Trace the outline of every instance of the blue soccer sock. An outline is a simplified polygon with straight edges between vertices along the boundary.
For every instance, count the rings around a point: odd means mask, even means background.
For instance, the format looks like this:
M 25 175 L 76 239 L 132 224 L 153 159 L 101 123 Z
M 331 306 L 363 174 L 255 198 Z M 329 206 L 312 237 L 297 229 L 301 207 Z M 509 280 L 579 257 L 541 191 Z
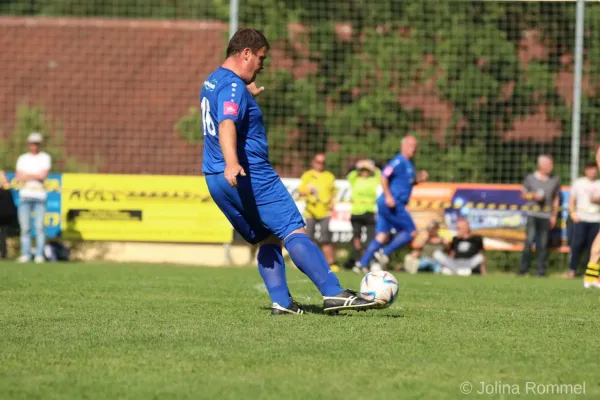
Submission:
M 258 263 L 258 268 L 271 299 L 273 303 L 277 303 L 281 306 L 287 308 L 291 306 L 292 300 L 290 296 L 286 278 L 284 260 L 281 247 L 274 244 L 269 244 L 260 246 L 257 257 Z
M 400 231 L 395 236 L 384 249 L 384 255 L 388 256 L 397 250 L 401 248 L 412 241 L 412 234 L 406 231 Z
M 334 296 L 343 291 L 336 275 L 331 271 L 327 262 L 321 250 L 310 239 L 305 233 L 293 233 L 286 238 L 284 242 L 285 246 L 289 253 L 292 260 L 299 269 L 311 279 L 323 296 Z
M 360 265 L 364 268 L 368 267 L 370 262 L 374 256 L 375 253 L 382 247 L 383 247 L 383 243 L 380 242 L 375 239 L 373 239 L 369 244 L 367 247 L 363 256 L 360 260 Z

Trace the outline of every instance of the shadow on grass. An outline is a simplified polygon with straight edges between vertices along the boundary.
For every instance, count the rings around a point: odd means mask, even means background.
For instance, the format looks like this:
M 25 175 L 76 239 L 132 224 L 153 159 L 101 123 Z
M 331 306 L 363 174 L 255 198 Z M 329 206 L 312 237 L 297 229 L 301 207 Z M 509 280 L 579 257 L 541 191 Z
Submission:
M 372 313 L 380 313 L 380 310 L 375 309 L 371 310 L 363 311 L 354 311 L 348 310 L 337 313 L 330 314 L 323 311 L 323 307 L 315 305 L 309 304 L 302 304 L 301 307 L 309 314 L 317 314 L 331 316 L 345 317 L 356 316 L 360 317 L 364 316 L 368 316 Z M 400 313 L 393 313 L 389 314 L 385 314 L 379 316 L 389 318 L 404 318 L 405 316 Z M 271 307 L 263 306 L 262 309 L 265 310 L 271 310 Z
M 300 304 L 301 308 L 305 310 L 307 313 L 312 314 L 317 314 L 328 315 L 323 311 L 323 307 L 315 305 L 307 304 Z M 267 310 L 271 310 L 271 307 L 265 306 L 261 309 Z
M 406 317 L 402 314 L 395 313 L 393 314 L 384 314 L 383 316 L 387 318 L 402 318 Z

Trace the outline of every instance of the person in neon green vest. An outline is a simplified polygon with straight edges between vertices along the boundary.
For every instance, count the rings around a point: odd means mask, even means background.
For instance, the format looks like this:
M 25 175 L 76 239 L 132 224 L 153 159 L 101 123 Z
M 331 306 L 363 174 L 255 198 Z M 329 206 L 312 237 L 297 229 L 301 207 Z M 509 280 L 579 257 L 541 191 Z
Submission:
M 345 265 L 354 265 L 355 261 L 359 260 L 362 250 L 361 237 L 365 232 L 366 238 L 363 243 L 368 243 L 374 238 L 375 220 L 376 202 L 379 192 L 380 178 L 381 172 L 372 160 L 360 160 L 355 164 L 355 169 L 346 176 L 351 186 L 351 201 L 352 205 L 351 216 L 351 222 L 353 230 L 352 251 L 352 259 Z

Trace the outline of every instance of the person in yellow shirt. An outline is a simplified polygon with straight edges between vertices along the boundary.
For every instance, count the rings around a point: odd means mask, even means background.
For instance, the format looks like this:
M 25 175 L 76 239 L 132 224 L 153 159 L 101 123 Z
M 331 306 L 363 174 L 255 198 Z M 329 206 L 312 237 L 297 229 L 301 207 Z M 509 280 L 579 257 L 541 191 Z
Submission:
M 347 179 L 351 187 L 351 200 L 352 204 L 351 215 L 351 222 L 353 231 L 352 252 L 351 258 L 346 265 L 351 269 L 360 258 L 362 249 L 361 237 L 365 234 L 365 243 L 369 243 L 375 236 L 375 222 L 376 203 L 378 196 L 378 190 L 381 180 L 381 172 L 372 160 L 365 159 L 357 161 L 353 170 L 347 175 Z
M 331 239 L 331 234 L 329 227 L 330 215 L 335 202 L 336 190 L 334 185 L 335 181 L 335 176 L 330 172 L 325 170 L 326 164 L 326 156 L 322 153 L 314 155 L 311 165 L 311 169 L 302 174 L 298 193 L 301 199 L 305 200 L 306 206 L 304 214 L 306 221 L 306 229 L 307 233 L 312 240 L 321 245 L 325 257 L 334 272 L 341 270 L 335 263 L 335 251 Z M 320 235 L 316 238 L 317 227 L 318 225 Z

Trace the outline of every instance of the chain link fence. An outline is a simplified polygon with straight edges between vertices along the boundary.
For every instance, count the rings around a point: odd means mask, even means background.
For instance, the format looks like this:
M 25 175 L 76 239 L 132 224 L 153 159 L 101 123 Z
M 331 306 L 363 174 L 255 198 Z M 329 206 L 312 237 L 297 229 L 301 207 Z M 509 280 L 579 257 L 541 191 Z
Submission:
M 357 159 L 368 157 L 382 163 L 396 154 L 402 136 L 411 132 L 420 138 L 419 167 L 428 169 L 433 181 L 504 183 L 518 183 L 534 166 L 537 154 L 550 153 L 556 160 L 556 171 L 568 185 L 571 158 L 573 86 L 576 4 L 572 1 L 440 1 L 425 0 L 339 1 L 239 0 L 239 26 L 263 29 L 273 46 L 265 72 L 257 82 L 267 88 L 259 101 L 267 124 L 272 162 L 283 177 L 298 177 L 316 152 L 327 152 L 329 169 L 341 178 Z M 229 0 L 1 0 L 0 11 L 0 164 L 9 170 L 24 147 L 25 136 L 33 129 L 45 133 L 58 171 L 86 171 L 116 173 L 196 175 L 201 173 L 202 137 L 198 98 L 202 80 L 222 61 L 229 33 Z M 587 2 L 585 13 L 581 123 L 580 164 L 591 158 L 600 128 L 600 3 Z

